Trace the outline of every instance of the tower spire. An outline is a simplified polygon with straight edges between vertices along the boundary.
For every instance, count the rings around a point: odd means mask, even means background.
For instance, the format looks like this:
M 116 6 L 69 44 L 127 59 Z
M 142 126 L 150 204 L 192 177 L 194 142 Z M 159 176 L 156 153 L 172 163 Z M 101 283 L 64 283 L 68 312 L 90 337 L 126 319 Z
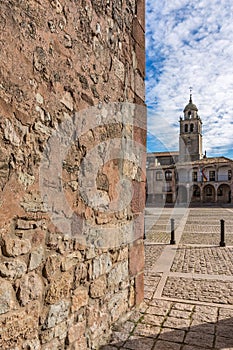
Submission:
M 192 103 L 192 87 L 189 87 L 190 93 L 190 98 L 189 103 Z

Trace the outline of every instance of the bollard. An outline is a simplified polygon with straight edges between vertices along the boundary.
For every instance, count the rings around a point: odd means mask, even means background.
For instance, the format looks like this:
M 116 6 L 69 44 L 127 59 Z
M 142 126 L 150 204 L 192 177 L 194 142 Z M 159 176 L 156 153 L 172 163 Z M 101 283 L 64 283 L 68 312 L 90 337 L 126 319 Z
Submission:
M 175 239 L 175 234 L 174 223 L 174 219 L 171 219 L 171 237 L 170 244 L 172 245 L 176 244 Z
M 225 232 L 224 223 L 225 223 L 223 219 L 220 220 L 221 230 L 221 234 L 220 247 L 224 247 L 226 246 L 225 241 Z

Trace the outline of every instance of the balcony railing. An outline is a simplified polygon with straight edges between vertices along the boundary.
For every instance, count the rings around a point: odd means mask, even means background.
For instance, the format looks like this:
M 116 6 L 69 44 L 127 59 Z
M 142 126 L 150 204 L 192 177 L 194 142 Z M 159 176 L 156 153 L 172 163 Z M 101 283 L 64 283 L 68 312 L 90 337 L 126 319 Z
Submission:
M 186 177 L 179 177 L 178 182 L 183 183 L 187 183 L 191 182 L 195 183 L 206 182 L 218 182 L 231 181 L 231 178 L 226 175 L 218 175 L 214 177 L 216 178 L 211 178 L 207 177 L 206 181 L 204 178 L 198 177 L 198 178 L 194 180 L 195 179 L 190 179 Z

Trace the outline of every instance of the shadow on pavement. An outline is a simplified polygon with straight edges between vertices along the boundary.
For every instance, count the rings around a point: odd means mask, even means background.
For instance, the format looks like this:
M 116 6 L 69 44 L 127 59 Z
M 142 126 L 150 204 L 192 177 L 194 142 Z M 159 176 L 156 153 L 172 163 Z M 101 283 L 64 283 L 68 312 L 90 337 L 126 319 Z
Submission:
M 121 339 L 125 339 L 125 341 L 116 342 L 102 347 L 99 349 L 104 350 L 128 349 L 135 350 L 208 350 L 212 349 L 219 350 L 233 350 L 233 318 L 228 318 L 215 323 L 205 323 L 189 327 L 183 327 L 179 329 L 174 329 L 162 327 L 161 329 L 157 326 L 140 323 L 136 324 L 134 328 L 127 338 L 127 334 L 121 333 Z M 155 332 L 150 332 L 154 328 Z

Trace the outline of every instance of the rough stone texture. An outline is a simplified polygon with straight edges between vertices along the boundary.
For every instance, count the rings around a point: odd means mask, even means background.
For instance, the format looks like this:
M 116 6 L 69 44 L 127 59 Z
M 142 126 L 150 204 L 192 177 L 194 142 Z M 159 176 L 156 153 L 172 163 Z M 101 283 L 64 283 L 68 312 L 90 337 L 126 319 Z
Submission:
M 4 281 L 6 280 L 1 279 L 0 282 L 1 282 L 0 287 L 0 314 L 3 314 L 11 310 L 16 308 L 17 306 L 16 296 L 13 288 L 10 282 Z
M 109 159 L 108 143 L 113 139 L 133 140 L 139 145 L 145 146 L 145 116 L 132 113 L 140 126 L 124 125 L 124 120 L 107 123 L 109 116 L 107 112 L 92 125 L 80 125 L 81 136 L 73 142 L 65 138 L 82 113 L 88 116 L 83 120 L 93 122 L 93 106 L 99 111 L 113 102 L 127 102 L 144 106 L 144 79 L 145 69 L 144 48 L 144 1 L 110 1 L 18 0 L 1 2 L 0 9 L 0 181 L 0 274 L 1 278 L 0 297 L 0 348 L 5 349 L 96 349 L 109 338 L 112 324 L 141 301 L 143 294 L 143 213 L 145 198 L 145 172 L 143 158 L 141 154 L 129 160 L 118 159 L 119 152 Z M 61 170 L 56 167 L 62 153 L 57 144 L 53 153 L 47 145 L 54 131 L 59 131 L 70 146 L 62 159 Z M 57 214 L 64 208 L 64 198 L 73 214 L 69 229 Z M 43 153 L 48 157 L 55 170 L 45 178 L 41 177 Z M 126 207 L 116 207 L 122 196 L 123 200 L 129 198 Z M 122 180 L 123 176 L 132 184 L 132 194 Z M 97 154 L 93 161 L 87 158 L 93 149 Z M 101 165 L 94 175 L 96 159 Z M 91 188 L 90 192 L 82 193 L 81 187 Z M 46 199 L 50 196 L 56 198 L 52 204 Z M 112 206 L 110 212 L 105 210 L 109 201 Z M 109 229 L 112 234 L 104 236 L 105 228 Z M 129 142 L 126 146 L 126 153 L 130 155 Z M 59 197 L 61 187 L 65 197 Z M 93 180 L 96 190 L 93 194 Z M 103 240 L 109 240 L 104 247 Z M 141 166 L 136 162 L 142 159 Z
M 158 244 L 148 239 L 145 245 L 146 258 L 145 267 L 145 298 L 141 306 L 121 322 L 114 326 L 114 331 L 108 345 L 100 348 L 104 350 L 143 349 L 160 350 L 177 349 L 182 350 L 233 349 L 233 300 L 232 296 L 233 282 L 231 268 L 232 247 L 222 247 L 203 244 L 203 240 L 199 239 L 199 245 L 183 245 L 177 244 L 173 246 Z M 207 239 L 211 237 L 215 228 L 212 222 L 218 222 L 223 216 L 229 228 L 231 226 L 233 208 L 190 208 L 186 217 L 188 223 L 195 222 L 205 234 Z M 157 218 L 159 223 L 165 225 L 170 219 L 173 208 L 164 208 L 162 211 L 161 220 Z M 147 208 L 146 227 L 156 221 L 157 208 L 151 209 Z M 177 242 L 181 239 L 180 235 L 185 234 L 183 230 L 187 231 L 184 220 L 182 226 L 182 221 L 176 233 Z M 195 233 L 190 231 L 190 238 Z M 232 234 L 228 231 L 227 237 Z
M 173 262 L 171 270 L 172 272 L 195 273 L 218 275 L 227 275 L 232 276 L 233 272 L 233 268 L 232 257 L 233 249 L 226 247 L 227 248 L 219 247 L 188 247 L 182 246 L 177 249 L 177 253 Z
M 145 257 L 144 256 L 144 246 L 142 242 L 135 242 L 130 248 L 130 254 L 129 252 L 130 258 L 129 265 L 130 273 L 131 275 L 135 275 L 143 270 L 144 266 Z
M 233 300 L 232 289 L 233 281 L 215 280 L 209 280 L 194 278 L 177 278 L 169 277 L 163 291 L 163 295 L 170 297 L 172 296 L 181 299 L 185 299 L 189 298 L 191 300 L 208 301 L 214 303 L 232 304 Z

